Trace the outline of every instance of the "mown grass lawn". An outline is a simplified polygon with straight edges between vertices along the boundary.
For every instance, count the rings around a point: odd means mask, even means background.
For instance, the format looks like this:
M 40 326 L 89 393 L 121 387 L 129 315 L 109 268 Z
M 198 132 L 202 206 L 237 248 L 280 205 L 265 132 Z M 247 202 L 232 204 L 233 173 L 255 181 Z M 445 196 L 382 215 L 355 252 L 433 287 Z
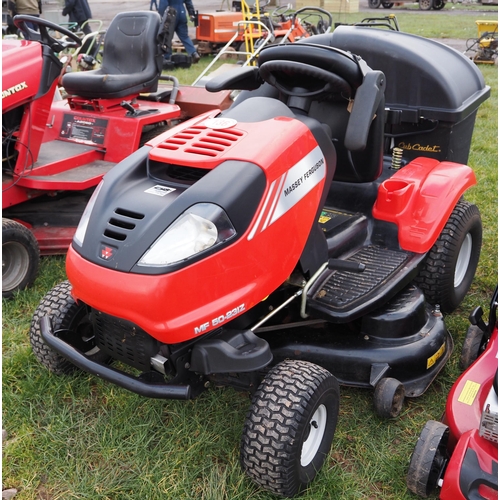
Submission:
M 37 363 L 30 349 L 28 334 L 31 316 L 39 301 L 52 286 L 65 278 L 63 257 L 42 258 L 41 272 L 34 287 L 3 303 L 3 426 L 8 436 L 3 445 L 3 488 L 18 488 L 17 500 L 93 499 L 153 499 L 206 499 L 270 499 L 274 497 L 256 488 L 242 473 L 238 464 L 240 434 L 249 402 L 248 396 L 229 389 L 212 389 L 193 401 L 161 401 L 142 398 L 86 374 L 64 377 L 54 376 Z M 478 111 L 469 161 L 477 176 L 478 183 L 465 197 L 479 206 L 483 220 L 484 242 L 478 271 L 471 290 L 458 311 L 446 318 L 447 325 L 455 340 L 455 350 L 449 363 L 423 396 L 407 402 L 401 416 L 391 421 L 378 419 L 372 411 L 372 392 L 342 388 L 339 423 L 331 452 L 323 469 L 304 495 L 303 499 L 381 499 L 400 500 L 416 498 L 406 490 L 405 477 L 410 456 L 420 431 L 428 419 L 440 419 L 449 389 L 459 373 L 458 360 L 462 343 L 468 325 L 467 316 L 474 306 L 482 305 L 487 311 L 491 294 L 497 282 L 498 191 L 497 140 L 498 134 L 497 67 L 483 65 L 481 69 L 488 85 L 492 86 L 492 96 Z M 195 79 L 187 75 L 187 84 Z M 454 15 L 449 22 L 457 21 Z

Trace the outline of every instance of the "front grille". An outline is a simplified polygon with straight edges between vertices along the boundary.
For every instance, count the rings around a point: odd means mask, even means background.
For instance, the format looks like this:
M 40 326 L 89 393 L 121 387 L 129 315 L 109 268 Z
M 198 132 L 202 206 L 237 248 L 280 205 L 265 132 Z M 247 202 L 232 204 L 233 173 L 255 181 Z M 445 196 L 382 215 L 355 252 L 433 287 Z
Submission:
M 124 209 L 118 208 L 114 211 L 115 216 L 110 218 L 104 232 L 104 236 L 117 241 L 124 241 L 130 233 L 136 226 L 136 222 L 144 219 L 145 215 L 143 214 Z
M 142 371 L 151 371 L 151 357 L 157 354 L 159 350 L 159 345 L 158 341 L 134 324 L 128 321 L 105 314 L 99 311 L 92 311 L 92 318 L 97 346 L 103 351 L 116 360 L 121 361 L 126 364 Z

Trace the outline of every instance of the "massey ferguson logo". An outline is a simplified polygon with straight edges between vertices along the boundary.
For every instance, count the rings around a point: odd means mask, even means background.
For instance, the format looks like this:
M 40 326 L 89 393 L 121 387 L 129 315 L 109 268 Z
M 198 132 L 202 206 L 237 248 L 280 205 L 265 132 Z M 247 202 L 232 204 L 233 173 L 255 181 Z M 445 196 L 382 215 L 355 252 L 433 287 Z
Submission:
M 28 86 L 26 82 L 22 82 L 20 83 L 2 91 L 2 99 L 20 91 L 28 88 Z
M 113 248 L 106 246 L 102 246 L 101 249 L 101 258 L 105 260 L 110 260 L 108 259 L 112 258 L 114 252 Z

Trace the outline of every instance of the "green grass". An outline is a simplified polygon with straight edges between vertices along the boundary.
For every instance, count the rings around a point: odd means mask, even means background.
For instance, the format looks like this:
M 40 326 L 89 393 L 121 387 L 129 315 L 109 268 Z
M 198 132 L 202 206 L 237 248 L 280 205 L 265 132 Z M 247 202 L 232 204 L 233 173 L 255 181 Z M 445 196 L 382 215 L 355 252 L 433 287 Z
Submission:
M 274 498 L 252 485 L 241 472 L 238 463 L 240 433 L 249 403 L 248 396 L 229 389 L 212 389 L 193 401 L 161 401 L 142 398 L 86 374 L 64 377 L 54 376 L 37 363 L 30 349 L 28 334 L 31 316 L 40 299 L 52 286 L 65 278 L 64 257 L 43 258 L 41 270 L 34 287 L 3 303 L 3 427 L 7 430 L 8 438 L 3 447 L 3 488 L 18 488 L 16 499 L 85 499 L 100 500 L 145 499 L 262 500 Z M 409 500 L 417 498 L 406 491 L 405 479 L 409 458 L 421 429 L 428 419 L 440 419 L 449 389 L 459 373 L 458 359 L 463 338 L 468 325 L 467 316 L 473 307 L 480 304 L 487 310 L 491 294 L 497 282 L 497 206 L 497 132 L 498 88 L 496 67 L 480 66 L 486 81 L 492 88 L 492 97 L 481 106 L 478 112 L 469 161 L 477 176 L 478 183 L 467 195 L 467 199 L 479 205 L 483 220 L 484 241 L 479 268 L 471 290 L 458 311 L 447 317 L 447 325 L 455 339 L 456 347 L 451 359 L 425 394 L 419 398 L 407 401 L 401 416 L 391 421 L 379 419 L 373 413 L 371 391 L 342 388 L 339 423 L 331 452 L 324 467 L 303 498 L 352 500 L 365 499 Z M 188 83 L 195 79 L 177 70 L 178 77 Z

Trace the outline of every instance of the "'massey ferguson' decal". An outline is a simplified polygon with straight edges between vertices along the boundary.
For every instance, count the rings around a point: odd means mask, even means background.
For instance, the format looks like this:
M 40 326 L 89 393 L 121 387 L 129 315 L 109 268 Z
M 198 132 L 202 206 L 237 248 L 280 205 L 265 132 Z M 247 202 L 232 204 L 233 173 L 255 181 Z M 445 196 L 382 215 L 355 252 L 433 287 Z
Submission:
M 258 215 L 257 219 L 250 232 L 247 240 L 250 240 L 259 232 L 263 231 L 282 216 L 303 198 L 318 184 L 323 180 L 326 174 L 326 162 L 320 147 L 318 146 L 309 153 L 280 177 L 272 182 L 263 206 Z

